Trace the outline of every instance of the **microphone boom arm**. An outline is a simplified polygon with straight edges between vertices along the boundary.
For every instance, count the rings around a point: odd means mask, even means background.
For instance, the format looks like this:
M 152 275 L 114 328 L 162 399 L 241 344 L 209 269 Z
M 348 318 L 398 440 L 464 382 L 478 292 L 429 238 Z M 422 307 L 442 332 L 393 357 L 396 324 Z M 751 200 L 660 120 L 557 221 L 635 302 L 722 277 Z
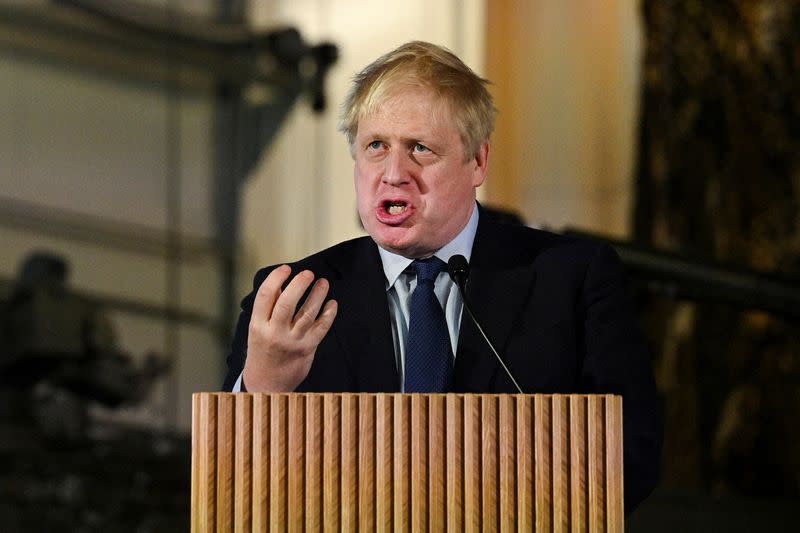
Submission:
M 458 288 L 461 295 L 464 308 L 468 314 L 494 355 L 520 394 L 525 394 L 496 350 L 472 311 L 466 296 L 466 283 L 469 272 L 469 265 L 464 256 L 460 255 L 453 255 L 448 262 L 448 272 Z

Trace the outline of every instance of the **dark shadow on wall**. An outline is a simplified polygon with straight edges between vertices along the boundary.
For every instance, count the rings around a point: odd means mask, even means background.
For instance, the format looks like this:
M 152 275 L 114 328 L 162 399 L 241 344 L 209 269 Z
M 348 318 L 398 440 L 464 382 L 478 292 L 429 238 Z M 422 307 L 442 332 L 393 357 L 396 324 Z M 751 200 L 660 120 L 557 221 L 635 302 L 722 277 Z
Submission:
M 129 354 L 119 349 L 113 325 L 99 304 L 69 289 L 67 262 L 59 256 L 42 252 L 33 254 L 24 261 L 8 295 L 0 300 L 0 462 L 0 520 L 3 532 L 56 531 L 67 525 L 75 531 L 184 531 L 188 529 L 189 507 L 190 438 L 184 434 L 96 417 L 93 408 L 101 407 L 107 410 L 135 406 L 146 399 L 155 381 L 171 370 L 166 358 L 149 353 L 142 364 L 135 364 Z
M 797 282 L 800 274 L 800 81 L 796 74 L 800 65 L 800 4 L 776 0 L 708 2 L 663 2 L 647 0 L 642 4 L 646 36 L 640 144 L 634 235 L 638 244 L 772 273 Z M 798 322 L 760 311 L 746 311 L 711 302 L 699 303 L 647 296 L 640 300 L 645 326 L 657 356 L 654 366 L 665 409 L 664 467 L 661 487 L 629 523 L 631 530 L 644 531 L 778 531 L 787 530 L 800 493 L 800 338 Z

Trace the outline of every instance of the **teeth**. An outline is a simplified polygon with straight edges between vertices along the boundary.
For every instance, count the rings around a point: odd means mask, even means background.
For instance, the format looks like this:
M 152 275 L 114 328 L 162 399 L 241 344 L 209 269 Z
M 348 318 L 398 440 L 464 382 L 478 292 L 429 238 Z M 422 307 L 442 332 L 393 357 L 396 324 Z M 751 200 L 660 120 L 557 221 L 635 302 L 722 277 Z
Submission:
M 387 210 L 389 214 L 394 215 L 402 213 L 405 209 L 405 205 L 390 205 Z

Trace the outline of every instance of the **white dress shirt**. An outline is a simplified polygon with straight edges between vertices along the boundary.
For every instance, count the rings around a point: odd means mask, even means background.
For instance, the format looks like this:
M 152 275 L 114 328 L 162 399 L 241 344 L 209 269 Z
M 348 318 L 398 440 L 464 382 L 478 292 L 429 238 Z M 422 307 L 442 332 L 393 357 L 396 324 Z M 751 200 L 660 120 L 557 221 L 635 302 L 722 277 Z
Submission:
M 404 391 L 404 375 L 405 351 L 410 313 L 410 296 L 416 286 L 416 275 L 409 267 L 413 260 L 385 250 L 379 247 L 379 251 L 385 273 L 395 355 L 401 391 Z M 463 303 L 458 287 L 449 276 L 448 271 L 439 273 L 435 281 L 434 291 L 444 311 L 453 354 L 456 354 Z M 461 254 L 469 261 L 478 223 L 479 213 L 476 206 L 467 224 L 456 237 L 432 255 L 447 263 L 452 256 Z

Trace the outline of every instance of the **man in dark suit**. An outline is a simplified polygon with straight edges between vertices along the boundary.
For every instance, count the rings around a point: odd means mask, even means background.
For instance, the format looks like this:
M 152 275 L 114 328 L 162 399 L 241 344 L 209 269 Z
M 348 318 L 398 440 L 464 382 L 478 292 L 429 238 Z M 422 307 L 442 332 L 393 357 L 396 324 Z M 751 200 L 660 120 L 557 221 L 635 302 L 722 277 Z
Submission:
M 476 202 L 476 192 L 487 173 L 494 108 L 485 83 L 449 51 L 427 43 L 413 42 L 384 55 L 358 74 L 343 109 L 342 129 L 347 136 L 355 163 L 355 183 L 359 214 L 369 236 L 345 242 L 292 264 L 265 268 L 256 275 L 252 294 L 244 298 L 223 388 L 236 391 L 517 392 L 514 379 L 525 393 L 614 393 L 623 395 L 626 510 L 631 511 L 656 485 L 661 439 L 654 385 L 646 349 L 627 298 L 620 262 L 610 247 L 487 219 Z M 469 319 L 461 317 L 464 301 L 444 266 L 453 255 L 462 255 L 469 261 L 468 301 L 515 379 L 509 377 Z

